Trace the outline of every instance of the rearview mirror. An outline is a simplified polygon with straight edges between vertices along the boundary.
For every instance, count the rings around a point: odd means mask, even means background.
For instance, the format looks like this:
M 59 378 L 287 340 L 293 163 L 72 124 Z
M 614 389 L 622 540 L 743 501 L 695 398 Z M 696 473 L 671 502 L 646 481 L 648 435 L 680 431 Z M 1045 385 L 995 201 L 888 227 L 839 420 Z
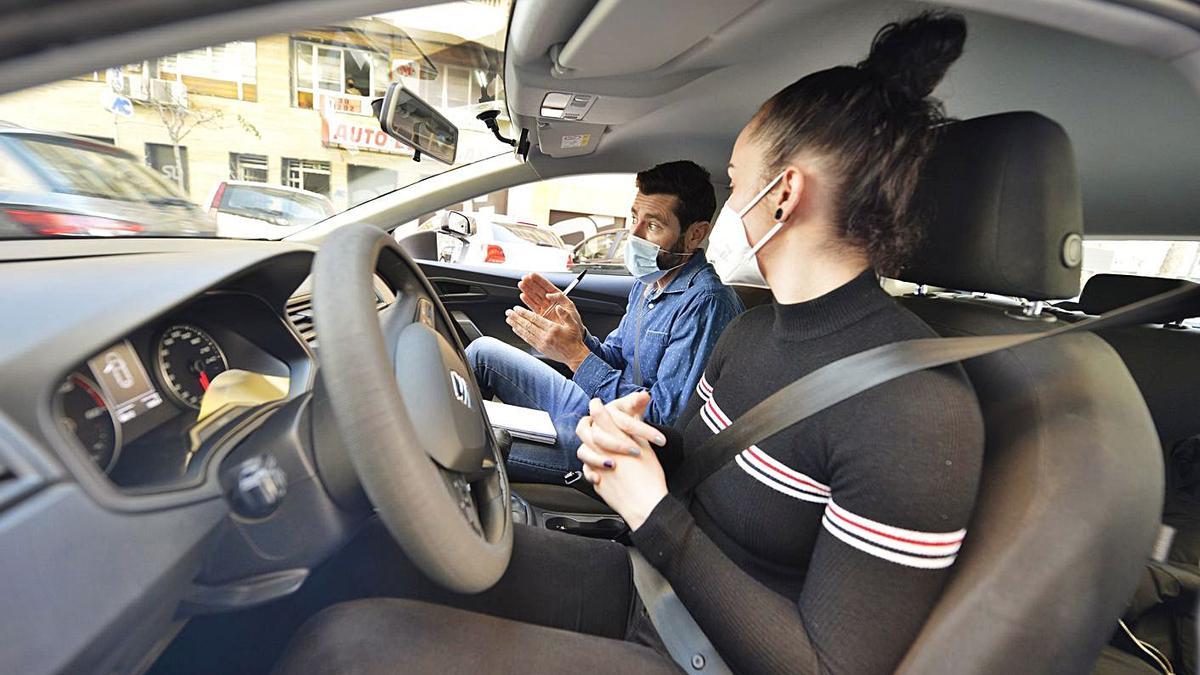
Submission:
M 393 83 L 389 87 L 382 101 L 377 114 L 382 129 L 385 133 L 418 152 L 426 154 L 451 166 L 455 161 L 458 137 L 458 128 L 433 107 L 399 83 Z

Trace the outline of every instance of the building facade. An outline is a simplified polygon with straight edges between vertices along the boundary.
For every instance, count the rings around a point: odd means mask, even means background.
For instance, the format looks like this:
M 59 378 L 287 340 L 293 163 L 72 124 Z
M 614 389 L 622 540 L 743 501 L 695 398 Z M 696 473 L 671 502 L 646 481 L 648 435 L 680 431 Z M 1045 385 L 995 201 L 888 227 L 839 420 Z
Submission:
M 361 19 L 319 29 L 215 46 L 87 75 L 0 97 L 0 120 L 30 128 L 71 133 L 110 142 L 143 158 L 203 207 L 217 181 L 231 179 L 288 185 L 327 195 L 339 210 L 446 169 L 431 158 L 414 163 L 411 150 L 382 133 L 371 109 L 370 100 L 381 97 L 390 82 L 399 81 L 442 110 L 461 128 L 457 165 L 508 151 L 474 116 L 502 95 L 499 73 L 500 53 L 494 48 L 446 34 L 401 29 L 378 19 Z

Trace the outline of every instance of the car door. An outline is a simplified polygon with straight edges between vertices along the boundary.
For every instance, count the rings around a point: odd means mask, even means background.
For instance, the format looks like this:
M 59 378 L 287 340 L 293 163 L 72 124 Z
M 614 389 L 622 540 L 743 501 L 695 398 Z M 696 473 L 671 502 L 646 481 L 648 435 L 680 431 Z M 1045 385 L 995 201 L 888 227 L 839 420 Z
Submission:
M 560 265 L 555 269 L 524 269 L 528 262 L 474 263 L 468 264 L 435 260 L 436 255 L 414 255 L 456 323 L 465 344 L 482 336 L 489 336 L 540 357 L 544 358 L 512 332 L 505 320 L 505 311 L 520 303 L 517 281 L 528 272 L 539 272 L 560 288 L 566 288 L 579 271 L 565 272 Z M 549 229 L 545 224 L 558 213 L 594 213 L 606 222 L 622 226 L 636 190 L 632 176 L 607 175 L 563 178 L 502 190 L 461 205 L 451 205 L 446 208 L 470 212 L 475 204 L 488 204 L 476 212 Z M 633 279 L 622 269 L 591 270 L 571 295 L 589 332 L 603 340 L 619 323 L 624 313 Z M 567 375 L 571 374 L 565 365 L 546 359 L 547 363 Z

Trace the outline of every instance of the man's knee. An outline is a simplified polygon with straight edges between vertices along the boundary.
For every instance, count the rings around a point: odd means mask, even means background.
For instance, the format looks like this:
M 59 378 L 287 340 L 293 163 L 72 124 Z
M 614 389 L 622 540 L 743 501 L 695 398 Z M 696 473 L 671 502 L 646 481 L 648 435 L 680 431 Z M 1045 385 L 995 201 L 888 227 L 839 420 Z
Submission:
M 482 336 L 474 340 L 467 345 L 465 352 L 468 362 L 475 367 L 488 362 L 497 352 L 501 348 L 507 345 L 495 338 L 487 336 Z

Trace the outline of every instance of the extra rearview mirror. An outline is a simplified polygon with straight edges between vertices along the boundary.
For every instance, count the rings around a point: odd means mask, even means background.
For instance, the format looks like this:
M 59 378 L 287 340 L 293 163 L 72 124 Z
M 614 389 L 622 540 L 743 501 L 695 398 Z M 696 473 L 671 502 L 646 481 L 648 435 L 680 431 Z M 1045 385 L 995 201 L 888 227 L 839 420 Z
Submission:
M 455 161 L 458 137 L 458 128 L 433 107 L 399 83 L 392 83 L 377 110 L 382 130 L 390 136 L 420 153 L 426 154 L 451 166 Z

